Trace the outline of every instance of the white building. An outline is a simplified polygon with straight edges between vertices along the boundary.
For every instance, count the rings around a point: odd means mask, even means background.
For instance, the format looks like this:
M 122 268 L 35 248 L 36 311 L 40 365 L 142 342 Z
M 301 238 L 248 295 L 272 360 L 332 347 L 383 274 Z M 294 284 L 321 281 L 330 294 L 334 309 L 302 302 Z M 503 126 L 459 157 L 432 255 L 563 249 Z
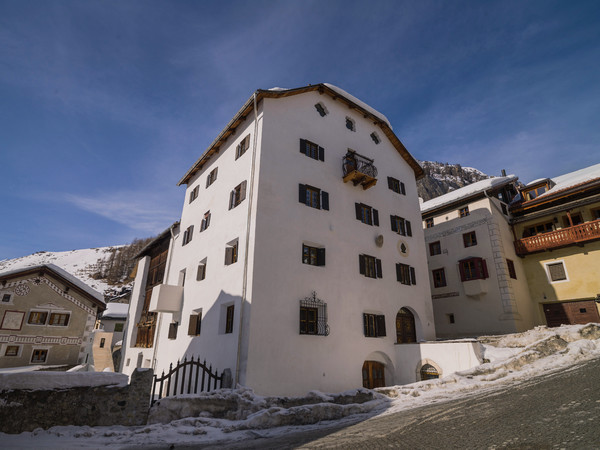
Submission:
M 423 171 L 391 129 L 386 117 L 335 86 L 322 84 L 293 89 L 257 90 L 178 183 L 187 186 L 180 224 L 174 225 L 141 252 L 124 345 L 123 371 L 130 374 L 136 366 L 153 367 L 158 374 L 184 356 L 199 356 L 220 370 L 231 368 L 234 382 L 248 386 L 263 394 L 302 394 L 311 389 L 333 392 L 364 386 L 380 386 L 415 381 L 425 358 L 414 350 L 416 361 L 403 361 L 400 344 L 435 339 L 434 323 L 416 183 Z
M 517 193 L 516 176 L 510 175 L 482 180 L 433 199 L 421 204 L 435 321 L 436 330 L 438 338 L 474 337 L 484 334 L 503 334 L 524 331 L 536 325 L 527 281 L 522 261 L 515 252 L 514 237 L 510 223 L 508 206 Z

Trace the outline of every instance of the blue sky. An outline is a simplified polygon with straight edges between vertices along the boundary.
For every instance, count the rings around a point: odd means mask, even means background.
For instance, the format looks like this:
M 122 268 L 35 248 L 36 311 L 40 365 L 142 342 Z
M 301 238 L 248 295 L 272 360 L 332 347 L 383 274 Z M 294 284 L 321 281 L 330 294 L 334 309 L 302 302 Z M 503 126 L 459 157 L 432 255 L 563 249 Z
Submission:
M 175 184 L 256 88 L 295 87 L 322 82 L 334 83 L 388 116 L 399 138 L 417 159 L 463 164 L 497 176 L 503 168 L 526 182 L 539 177 L 555 176 L 600 162 L 600 2 L 594 1 L 224 1 L 5 1 L 0 2 L 0 161 L 3 179 L 0 259 L 18 257 L 41 250 L 58 251 L 119 244 L 157 233 L 179 218 L 185 190 Z

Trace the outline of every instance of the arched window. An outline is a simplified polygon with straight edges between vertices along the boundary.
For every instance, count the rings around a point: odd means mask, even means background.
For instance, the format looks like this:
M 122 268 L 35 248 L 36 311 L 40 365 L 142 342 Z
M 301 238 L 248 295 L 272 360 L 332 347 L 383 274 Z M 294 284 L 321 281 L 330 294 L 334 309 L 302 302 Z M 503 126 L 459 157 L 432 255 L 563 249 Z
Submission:
M 413 314 L 406 308 L 401 308 L 396 317 L 396 323 L 397 343 L 412 343 L 416 342 L 416 337 L 415 322 Z
M 425 364 L 421 367 L 420 372 L 420 376 L 421 380 L 426 380 L 435 379 L 439 378 L 439 374 L 436 368 L 430 364 Z

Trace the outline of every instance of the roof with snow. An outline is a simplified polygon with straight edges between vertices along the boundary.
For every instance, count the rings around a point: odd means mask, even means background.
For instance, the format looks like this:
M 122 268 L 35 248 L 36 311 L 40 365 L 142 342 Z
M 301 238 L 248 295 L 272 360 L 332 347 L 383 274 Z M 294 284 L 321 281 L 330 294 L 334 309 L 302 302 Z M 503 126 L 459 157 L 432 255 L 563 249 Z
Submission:
M 375 125 L 380 127 L 382 131 L 413 170 L 417 179 L 423 176 L 424 172 L 418 161 L 411 155 L 393 131 L 388 119 L 382 114 L 365 103 L 338 87 L 328 83 L 322 83 L 292 89 L 274 88 L 265 90 L 259 89 L 250 97 L 238 112 L 230 121 L 204 153 L 185 174 L 177 185 L 187 184 L 193 175 L 201 169 L 220 148 L 224 144 L 228 137 L 234 133 L 236 129 L 254 110 L 254 101 L 258 102 L 264 98 L 280 98 L 316 91 L 322 94 L 326 94 L 345 103 L 351 109 L 356 110 L 373 121 Z
M 550 179 L 555 184 L 552 188 L 536 197 L 536 198 L 525 203 L 540 201 L 542 199 L 546 199 L 574 188 L 586 185 L 591 182 L 596 181 L 600 181 L 600 164 L 594 165 Z M 529 182 L 527 186 L 534 184 L 534 182 Z
M 424 213 L 457 202 L 461 202 L 470 197 L 475 196 L 493 188 L 497 188 L 509 183 L 515 181 L 519 178 L 514 175 L 509 175 L 504 177 L 497 177 L 481 180 L 432 199 L 421 204 L 421 212 Z
M 125 303 L 110 302 L 106 304 L 106 309 L 102 315 L 102 319 L 126 319 L 128 314 L 129 304 Z
M 99 292 L 93 289 L 85 283 L 73 275 L 61 268 L 53 264 L 42 264 L 15 269 L 3 272 L 0 273 L 0 281 L 9 279 L 31 273 L 42 273 L 46 271 L 52 272 L 56 276 L 60 278 L 92 299 L 103 309 L 105 305 L 103 295 Z

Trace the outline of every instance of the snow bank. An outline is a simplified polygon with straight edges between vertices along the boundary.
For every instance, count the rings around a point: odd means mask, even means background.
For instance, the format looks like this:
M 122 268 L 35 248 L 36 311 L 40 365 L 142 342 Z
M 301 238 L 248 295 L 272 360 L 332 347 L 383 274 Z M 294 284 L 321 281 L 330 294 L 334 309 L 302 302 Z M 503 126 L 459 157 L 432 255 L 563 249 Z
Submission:
M 37 371 L 39 372 L 13 373 L 0 373 L 0 390 L 11 390 L 22 389 L 37 390 L 60 389 L 75 387 L 118 386 L 127 386 L 129 377 L 127 375 L 119 373 L 91 372 L 57 372 Z

